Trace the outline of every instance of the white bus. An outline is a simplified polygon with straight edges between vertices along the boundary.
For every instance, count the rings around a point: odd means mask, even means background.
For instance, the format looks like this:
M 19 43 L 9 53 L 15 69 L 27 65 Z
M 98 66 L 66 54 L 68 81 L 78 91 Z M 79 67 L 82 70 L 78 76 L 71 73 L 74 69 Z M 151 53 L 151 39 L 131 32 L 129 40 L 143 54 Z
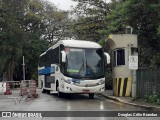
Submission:
M 104 91 L 105 89 L 105 72 L 104 65 L 105 62 L 104 59 L 106 55 L 107 59 L 107 64 L 110 63 L 110 56 L 106 53 L 104 53 L 101 46 L 95 42 L 78 40 L 61 40 L 51 47 L 46 51 L 40 55 L 38 70 L 38 79 L 39 85 L 42 89 L 42 92 L 58 93 L 58 97 L 62 97 L 63 93 L 72 93 L 89 94 L 89 98 L 94 98 L 94 93 L 99 93 Z

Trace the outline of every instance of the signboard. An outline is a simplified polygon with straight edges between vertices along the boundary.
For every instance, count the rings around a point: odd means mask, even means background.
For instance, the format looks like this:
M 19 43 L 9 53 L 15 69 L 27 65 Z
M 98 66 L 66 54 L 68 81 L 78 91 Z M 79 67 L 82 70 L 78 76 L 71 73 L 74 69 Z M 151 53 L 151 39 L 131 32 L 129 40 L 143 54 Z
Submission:
M 136 70 L 138 69 L 138 56 L 129 56 L 129 69 Z
M 6 92 L 6 83 L 1 82 L 0 85 L 0 92 Z

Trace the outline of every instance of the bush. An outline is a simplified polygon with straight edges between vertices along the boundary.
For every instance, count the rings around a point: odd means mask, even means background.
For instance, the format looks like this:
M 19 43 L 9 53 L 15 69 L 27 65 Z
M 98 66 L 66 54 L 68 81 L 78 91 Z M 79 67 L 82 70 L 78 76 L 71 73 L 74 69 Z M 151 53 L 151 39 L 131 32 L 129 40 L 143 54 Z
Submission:
M 153 94 L 147 97 L 146 95 L 145 98 L 148 102 L 155 103 L 160 105 L 160 96 L 155 92 L 153 92 Z

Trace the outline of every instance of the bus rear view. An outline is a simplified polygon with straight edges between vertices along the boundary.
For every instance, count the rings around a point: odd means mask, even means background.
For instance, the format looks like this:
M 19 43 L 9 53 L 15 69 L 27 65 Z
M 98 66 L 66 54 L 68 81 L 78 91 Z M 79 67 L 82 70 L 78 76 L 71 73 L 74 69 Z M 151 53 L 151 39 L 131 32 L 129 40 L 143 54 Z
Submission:
M 58 73 L 54 73 L 51 75 L 55 74 L 56 80 L 55 85 L 54 85 L 59 97 L 62 97 L 63 92 L 64 93 L 72 93 L 89 94 L 89 98 L 94 98 L 94 94 L 97 93 L 103 92 L 105 89 L 105 61 L 105 56 L 107 56 L 108 64 L 110 58 L 108 58 L 109 56 L 106 52 L 105 55 L 100 45 L 94 42 L 87 41 L 69 40 L 62 40 L 64 41 L 59 41 L 59 43 L 57 43 L 57 47 L 59 47 L 59 58 L 59 63 L 55 64 L 51 64 L 51 66 L 57 66 L 59 70 L 60 69 Z M 54 46 L 52 49 L 54 50 Z

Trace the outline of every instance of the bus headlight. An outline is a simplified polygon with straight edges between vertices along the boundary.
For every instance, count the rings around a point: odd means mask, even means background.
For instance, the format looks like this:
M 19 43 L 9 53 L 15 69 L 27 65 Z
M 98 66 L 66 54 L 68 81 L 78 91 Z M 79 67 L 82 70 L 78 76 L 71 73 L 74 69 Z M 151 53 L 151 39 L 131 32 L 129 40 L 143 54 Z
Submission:
M 73 84 L 73 83 L 72 79 L 66 79 L 68 80 L 64 79 L 65 82 L 69 84 Z
M 105 80 L 101 80 L 96 84 L 100 85 L 105 83 Z

